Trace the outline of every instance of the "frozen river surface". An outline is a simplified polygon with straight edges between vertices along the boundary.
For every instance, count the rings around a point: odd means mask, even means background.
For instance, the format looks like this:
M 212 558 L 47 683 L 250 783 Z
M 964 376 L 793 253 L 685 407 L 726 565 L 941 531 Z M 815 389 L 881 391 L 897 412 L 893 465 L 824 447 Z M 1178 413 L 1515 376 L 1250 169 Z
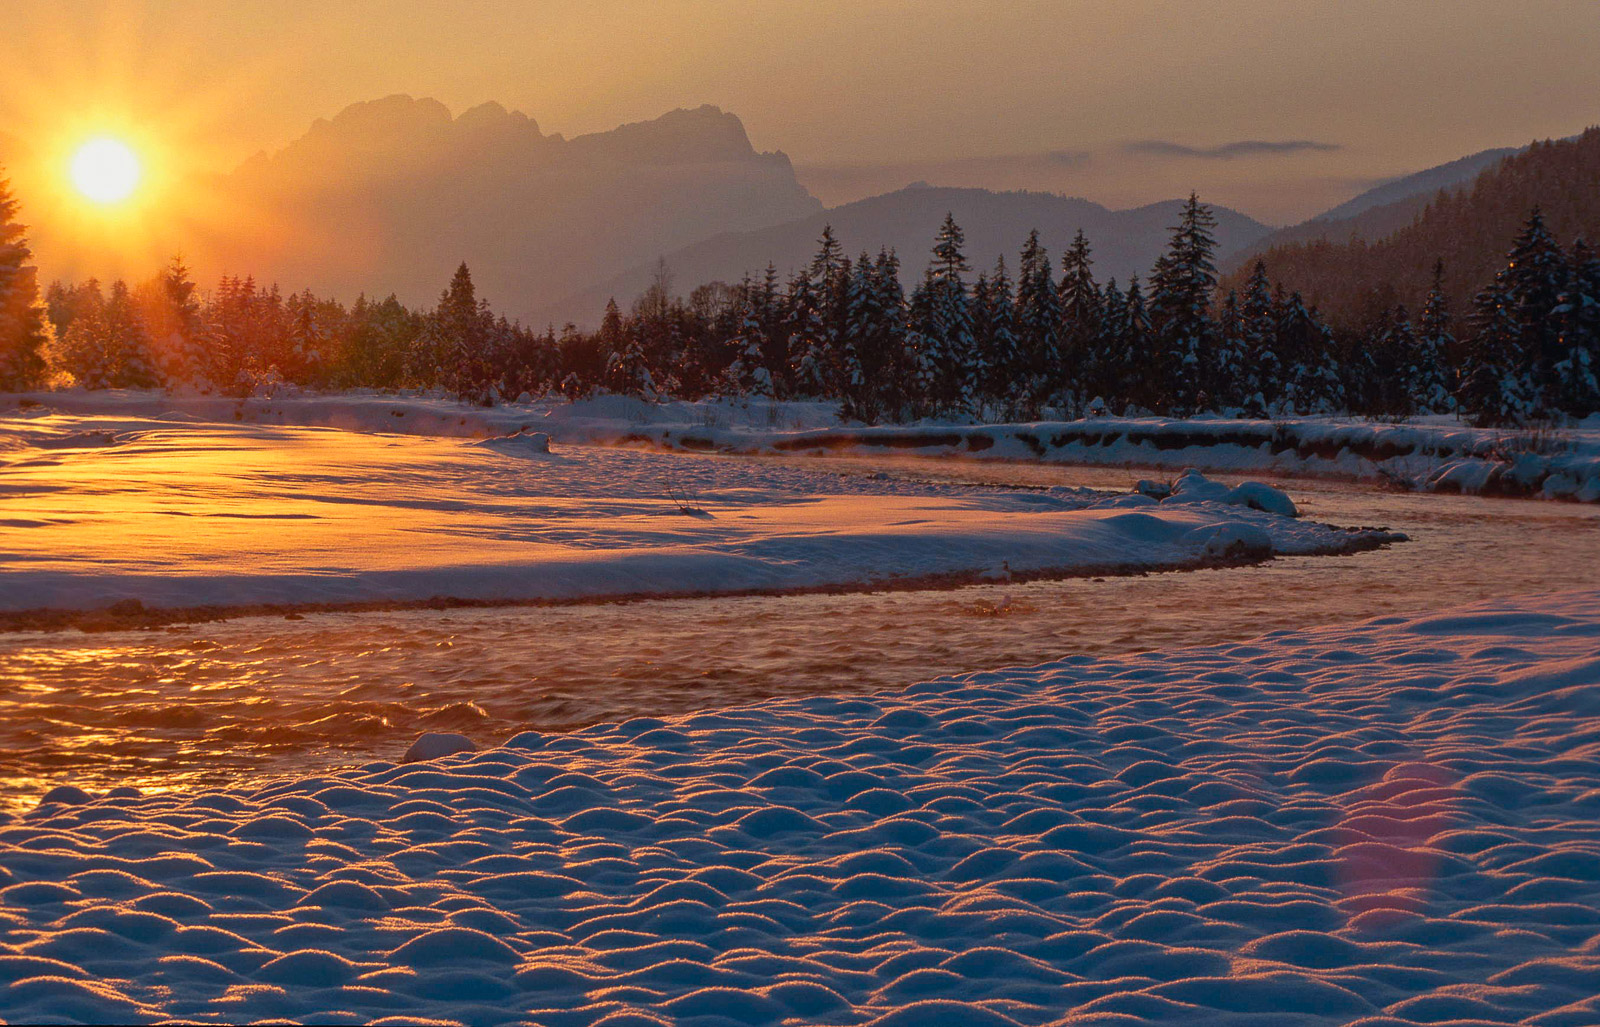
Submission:
M 229 784 L 396 758 L 419 732 L 455 730 L 489 746 L 529 727 L 548 730 L 810 693 L 865 693 L 900 687 L 937 675 L 1050 660 L 1073 654 L 1104 655 L 1247 638 L 1275 630 L 1459 605 L 1491 596 L 1600 586 L 1600 517 L 1592 507 L 1392 492 L 1324 482 L 1296 482 L 1289 488 L 1308 518 L 1343 525 L 1382 525 L 1410 534 L 1410 543 L 1346 557 L 1285 557 L 1257 567 L 909 592 L 669 600 L 584 606 L 308 615 L 303 619 L 262 618 L 114 633 L 55 632 L 0 634 L 0 804 L 24 809 L 51 785 L 68 782 L 93 790 L 128 784 L 148 790 Z M 1023 485 L 1083 485 L 1126 489 L 1134 476 L 1120 471 L 916 461 L 805 460 L 805 467 L 856 473 Z

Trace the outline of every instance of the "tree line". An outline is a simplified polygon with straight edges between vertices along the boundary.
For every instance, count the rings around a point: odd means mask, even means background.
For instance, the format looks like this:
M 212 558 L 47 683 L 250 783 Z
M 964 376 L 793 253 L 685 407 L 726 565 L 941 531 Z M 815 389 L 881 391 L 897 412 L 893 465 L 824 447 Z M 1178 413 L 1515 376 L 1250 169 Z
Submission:
M 626 314 L 611 301 L 597 330 L 532 330 L 492 313 L 463 263 L 432 309 L 411 309 L 392 297 L 349 305 L 229 276 L 204 296 L 177 259 L 147 283 L 52 283 L 41 302 L 10 192 L 0 189 L 0 387 L 14 389 L 68 381 L 89 388 L 190 387 L 244 396 L 285 384 L 311 388 L 441 389 L 460 399 L 485 404 L 556 393 L 574 399 L 604 391 L 647 398 L 815 399 L 839 402 L 844 417 L 872 424 L 936 417 L 1019 420 L 1142 412 L 1176 416 L 1219 410 L 1255 417 L 1343 413 L 1390 417 L 1459 411 L 1479 425 L 1585 415 L 1600 408 L 1600 262 L 1582 241 L 1563 250 L 1534 210 L 1494 279 L 1479 294 L 1459 335 L 1435 264 L 1434 286 L 1415 319 L 1402 305 L 1384 310 L 1358 330 L 1334 329 L 1298 294 L 1273 283 L 1259 260 L 1240 287 L 1219 293 L 1211 212 L 1192 195 L 1148 281 L 1096 281 L 1090 244 L 1080 231 L 1056 266 L 1034 232 L 1023 242 L 1014 276 L 1004 261 L 973 276 L 960 227 L 948 215 L 936 233 L 926 271 L 908 294 L 893 250 L 849 258 L 827 227 L 812 262 L 782 282 L 773 266 L 736 284 L 708 283 L 679 299 L 664 268 Z

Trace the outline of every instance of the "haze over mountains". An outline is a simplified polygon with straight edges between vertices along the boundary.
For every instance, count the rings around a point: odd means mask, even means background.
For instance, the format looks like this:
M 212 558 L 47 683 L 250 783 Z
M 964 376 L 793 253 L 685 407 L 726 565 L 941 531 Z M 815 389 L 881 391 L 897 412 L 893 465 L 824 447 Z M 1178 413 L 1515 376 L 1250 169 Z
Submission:
M 811 215 L 822 205 L 798 184 L 785 154 L 756 152 L 737 117 L 708 106 L 569 140 L 541 133 L 535 121 L 490 102 L 455 117 L 438 101 L 393 96 L 349 107 L 276 154 L 254 157 L 219 185 L 255 230 L 240 234 L 232 225 L 198 241 L 192 260 L 203 269 L 270 276 L 288 287 L 308 286 L 339 295 L 394 292 L 410 303 L 432 303 L 460 261 L 468 261 L 483 292 L 511 315 L 519 317 L 647 258 L 729 229 L 755 228 Z
M 711 106 L 671 111 L 653 120 L 570 139 L 544 134 L 528 116 L 489 102 L 454 116 L 436 100 L 393 96 L 350 106 L 275 154 L 258 154 L 216 186 L 252 229 L 241 233 L 237 222 L 191 241 L 186 250 L 201 275 L 246 274 L 343 297 L 394 292 L 411 304 L 432 304 L 457 264 L 464 260 L 494 307 L 529 324 L 596 323 L 608 296 L 625 304 L 645 289 L 662 257 L 682 293 L 703 282 L 760 273 L 771 261 L 783 276 L 808 262 L 824 225 L 829 224 L 849 254 L 895 247 L 910 281 L 919 275 L 938 224 L 949 211 L 967 231 L 967 254 L 975 269 L 989 269 L 1002 253 L 1011 262 L 1032 227 L 1056 256 L 1080 228 L 1091 240 L 1100 279 L 1146 273 L 1167 242 L 1179 199 L 1123 210 L 1052 193 L 914 185 L 828 210 L 800 184 L 785 153 L 756 151 L 737 116 Z M 1301 225 L 1278 231 L 1228 207 L 1217 207 L 1220 264 L 1231 265 L 1267 247 L 1313 239 L 1379 238 L 1409 223 L 1439 189 L 1464 183 L 1511 151 L 1495 149 L 1387 183 Z

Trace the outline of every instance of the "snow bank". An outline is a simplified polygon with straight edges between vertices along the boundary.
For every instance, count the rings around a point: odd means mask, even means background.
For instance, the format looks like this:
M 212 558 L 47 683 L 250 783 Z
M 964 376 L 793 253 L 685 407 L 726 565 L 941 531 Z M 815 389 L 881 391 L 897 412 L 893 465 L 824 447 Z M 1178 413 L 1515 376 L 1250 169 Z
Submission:
M 855 588 L 1190 567 L 1222 559 L 1356 551 L 1399 538 L 1379 531 L 1346 531 L 1250 509 L 1223 487 L 1216 501 L 1176 502 L 1188 496 L 1211 497 L 1210 483 L 1197 475 L 1168 501 L 1130 510 L 1122 499 L 1088 489 L 1013 490 L 828 473 L 796 467 L 593 447 L 551 447 L 543 433 L 522 433 L 475 444 L 449 439 L 246 424 L 172 424 L 133 417 L 76 418 L 56 415 L 1 421 L 0 611 L 162 607 L 393 603 L 431 600 L 530 601 Z M 1264 486 L 1250 494 L 1270 509 L 1293 503 Z
M 1554 430 L 1473 429 L 1442 417 L 1401 424 L 1322 418 L 1269 420 L 1125 418 L 996 425 L 945 423 L 873 428 L 839 425 L 837 404 L 763 401 L 651 402 L 606 395 L 573 403 L 544 401 L 485 408 L 467 406 L 435 396 L 353 393 L 238 399 L 145 392 L 86 392 L 82 390 L 0 397 L 0 404 L 30 403 L 62 412 L 343 428 L 351 430 L 482 438 L 524 431 L 543 431 L 559 442 L 647 445 L 694 452 L 827 453 L 850 451 L 1124 467 L 1142 467 L 1382 481 L 1420 490 L 1600 502 L 1600 415 L 1577 428 Z
M 628 1025 L 841 1024 L 885 1027 L 1044 1024 L 1592 1024 L 1600 1022 L 1600 765 L 1592 751 L 1600 731 L 1600 593 L 1497 602 L 1408 620 L 1396 617 L 1221 646 L 975 674 L 864 698 L 815 697 L 512 739 L 502 748 L 411 764 L 383 763 L 249 791 L 87 797 L 63 788 L 31 814 L 0 825 L 0 1015 L 12 1021 L 258 1020 Z

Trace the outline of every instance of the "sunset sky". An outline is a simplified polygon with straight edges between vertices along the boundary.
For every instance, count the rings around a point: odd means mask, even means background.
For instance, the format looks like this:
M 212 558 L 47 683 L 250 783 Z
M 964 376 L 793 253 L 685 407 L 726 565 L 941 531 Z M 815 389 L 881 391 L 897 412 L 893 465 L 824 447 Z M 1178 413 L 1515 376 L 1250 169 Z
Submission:
M 44 135 L 99 125 L 146 134 L 168 170 L 223 171 L 260 149 L 275 150 L 351 102 L 401 92 L 437 98 L 456 111 L 493 98 L 568 136 L 709 102 L 739 114 L 758 148 L 785 150 L 812 191 L 831 204 L 912 182 L 1049 189 L 1125 207 L 1199 189 L 1210 199 L 1272 222 L 1297 221 L 1353 194 L 1376 179 L 1436 164 L 1480 149 L 1575 133 L 1600 116 L 1600 5 L 1589 0 L 1390 2 L 1279 0 L 961 3 L 952 1 L 763 3 L 660 0 L 590 3 L 393 0 L 350 5 L 314 0 L 121 0 L 10 4 L 0 48 L 0 136 L 10 139 L 4 161 L 19 179 L 50 150 Z

